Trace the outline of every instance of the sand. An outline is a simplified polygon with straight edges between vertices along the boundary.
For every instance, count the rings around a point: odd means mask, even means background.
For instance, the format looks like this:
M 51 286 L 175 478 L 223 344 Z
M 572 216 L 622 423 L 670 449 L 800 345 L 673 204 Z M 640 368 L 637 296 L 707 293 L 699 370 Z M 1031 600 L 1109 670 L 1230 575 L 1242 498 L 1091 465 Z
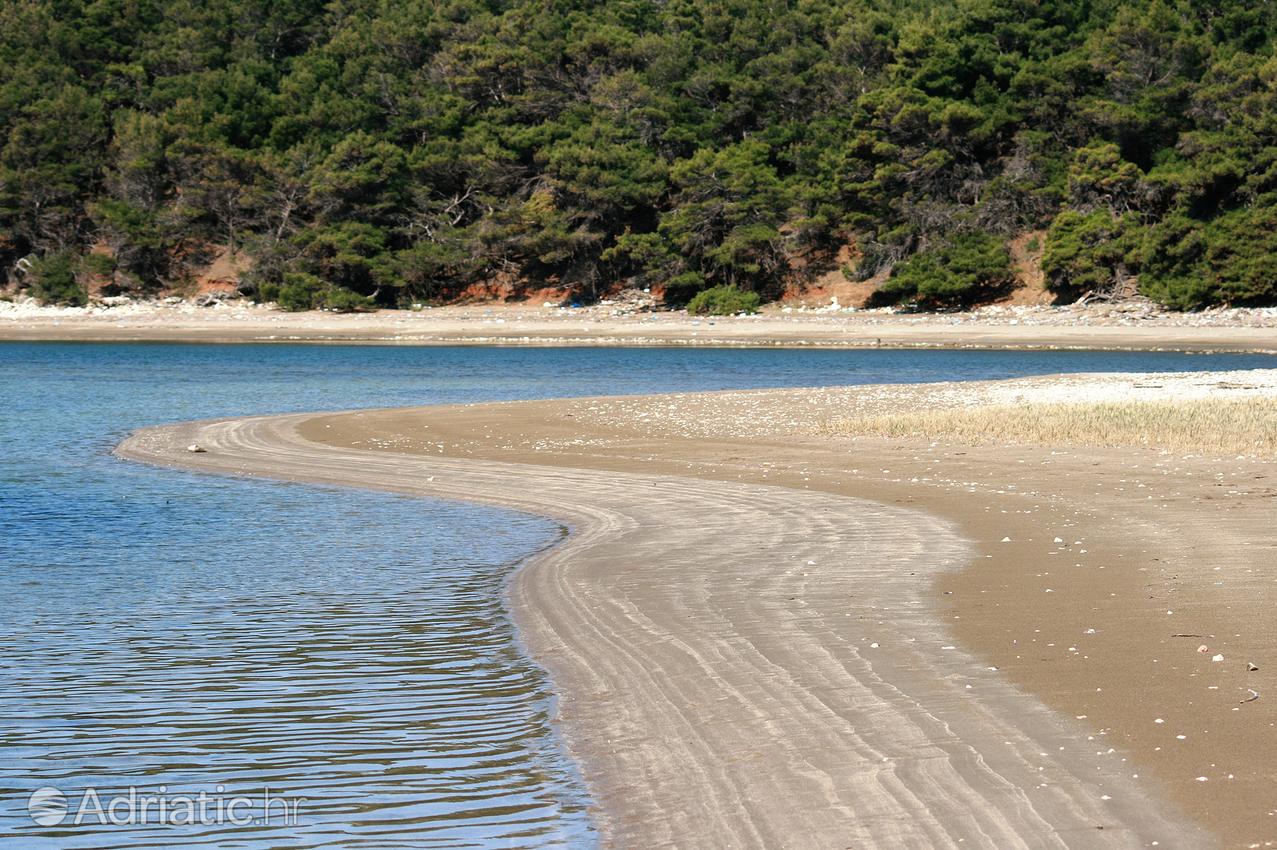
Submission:
M 1124 390 L 1171 398 L 1276 391 L 1277 374 L 1231 375 L 1067 377 L 978 384 L 770 391 L 502 404 L 278 417 L 164 427 L 139 432 L 118 449 L 125 457 L 227 473 L 341 484 L 502 504 L 557 518 L 574 530 L 567 542 L 519 570 L 509 596 L 524 641 L 553 677 L 565 739 L 591 787 L 605 844 L 624 847 L 1265 846 L 1277 839 L 1272 751 L 1277 702 L 1266 697 L 1274 658 L 1272 518 L 1276 486 L 1272 459 L 1183 457 L 1149 449 L 1007 448 L 829 436 L 821 429 L 857 416 L 1030 397 L 1097 397 Z
M 829 306 L 813 310 L 771 306 L 756 316 L 697 318 L 681 312 L 632 312 L 623 305 L 604 304 L 578 309 L 519 304 L 487 304 L 345 315 L 321 312 L 285 313 L 270 307 L 234 302 L 199 307 L 187 302 L 159 303 L 124 302 L 112 307 L 50 308 L 0 301 L 0 340 L 373 343 L 411 345 L 470 344 L 544 345 L 874 347 L 1061 348 L 1277 352 L 1277 308 L 1220 310 L 1193 314 L 1161 312 L 1145 304 L 1080 307 L 992 307 L 965 313 L 911 314 L 879 310 L 850 311 Z

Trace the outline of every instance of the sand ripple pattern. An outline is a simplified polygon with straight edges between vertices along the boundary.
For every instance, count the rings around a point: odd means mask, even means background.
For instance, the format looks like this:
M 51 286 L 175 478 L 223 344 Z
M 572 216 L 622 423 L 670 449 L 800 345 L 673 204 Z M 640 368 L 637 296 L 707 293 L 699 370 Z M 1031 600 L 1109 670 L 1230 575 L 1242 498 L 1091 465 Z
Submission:
M 121 454 L 153 462 L 463 499 L 521 508 L 568 522 L 575 533 L 519 571 L 509 591 L 523 638 L 554 679 L 567 742 L 595 796 L 604 843 L 621 847 L 989 848 L 1203 846 L 1209 843 L 1098 753 L 1080 724 L 1058 717 L 953 646 L 927 597 L 930 577 L 962 564 L 967 547 L 943 521 L 913 510 L 786 488 L 339 449 L 304 440 L 294 430 L 305 417 L 288 415 L 144 430 L 124 443 Z M 209 453 L 188 455 L 182 447 L 197 440 Z

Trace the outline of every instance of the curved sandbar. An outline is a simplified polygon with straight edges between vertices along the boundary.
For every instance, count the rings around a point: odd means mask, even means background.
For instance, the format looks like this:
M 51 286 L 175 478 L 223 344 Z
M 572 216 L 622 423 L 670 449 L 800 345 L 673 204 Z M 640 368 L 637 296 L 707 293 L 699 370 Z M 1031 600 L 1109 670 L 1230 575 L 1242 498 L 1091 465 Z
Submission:
M 1013 688 L 951 643 L 928 596 L 933 578 L 962 564 L 968 547 L 948 523 L 915 510 L 814 491 L 725 481 L 402 454 L 329 446 L 303 438 L 298 428 L 313 416 L 297 415 L 159 427 L 135 433 L 117 449 L 126 458 L 211 471 L 337 484 L 499 504 L 558 518 L 574 528 L 565 543 L 524 566 L 509 591 L 524 640 L 555 681 L 566 740 L 592 788 L 607 844 L 625 847 L 1068 847 L 1207 846 L 1211 840 L 1166 812 L 1115 760 L 1086 745 L 1086 731 Z M 207 453 L 187 453 L 189 443 L 199 443 Z

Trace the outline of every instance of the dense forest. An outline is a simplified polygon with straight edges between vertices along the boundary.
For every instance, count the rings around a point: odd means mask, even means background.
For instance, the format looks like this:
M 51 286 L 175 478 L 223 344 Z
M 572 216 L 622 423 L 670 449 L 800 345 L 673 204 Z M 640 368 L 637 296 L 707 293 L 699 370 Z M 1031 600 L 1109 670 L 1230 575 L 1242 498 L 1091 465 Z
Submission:
M 0 269 L 9 280 L 50 301 L 81 301 L 86 279 L 106 280 L 117 291 L 153 292 L 179 283 L 217 251 L 245 258 L 244 291 L 288 306 L 342 309 L 445 299 L 479 280 L 569 287 L 585 298 L 622 282 L 663 289 L 672 304 L 723 283 L 768 297 L 819 269 L 880 281 L 879 301 L 944 307 L 997 298 L 1012 282 L 1009 239 L 1040 230 L 1046 284 L 1064 300 L 1130 286 L 1175 309 L 1277 302 L 1277 9 L 1272 0 L 955 0 L 329 0 L 13 0 L 0 7 Z

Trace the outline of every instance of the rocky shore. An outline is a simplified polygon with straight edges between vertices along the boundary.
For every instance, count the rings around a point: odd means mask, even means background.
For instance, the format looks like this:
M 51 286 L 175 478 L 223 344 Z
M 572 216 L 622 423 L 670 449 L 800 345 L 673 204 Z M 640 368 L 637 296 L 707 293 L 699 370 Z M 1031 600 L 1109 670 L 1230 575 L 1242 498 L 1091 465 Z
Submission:
M 171 298 L 156 302 L 114 298 L 82 308 L 41 307 L 28 300 L 0 301 L 0 339 L 42 340 L 263 342 L 282 341 L 454 344 L 725 345 L 740 346 L 1070 348 L 1277 351 L 1277 307 L 1221 309 L 1190 313 L 1168 312 L 1142 300 L 1062 306 L 993 306 L 957 313 L 910 313 L 887 309 L 856 309 L 839 306 L 836 300 L 820 305 L 772 304 L 756 315 L 697 317 L 682 311 L 661 311 L 642 293 L 582 306 L 552 302 L 536 304 L 485 303 L 363 313 L 283 312 L 269 305 L 207 297 L 197 302 Z

